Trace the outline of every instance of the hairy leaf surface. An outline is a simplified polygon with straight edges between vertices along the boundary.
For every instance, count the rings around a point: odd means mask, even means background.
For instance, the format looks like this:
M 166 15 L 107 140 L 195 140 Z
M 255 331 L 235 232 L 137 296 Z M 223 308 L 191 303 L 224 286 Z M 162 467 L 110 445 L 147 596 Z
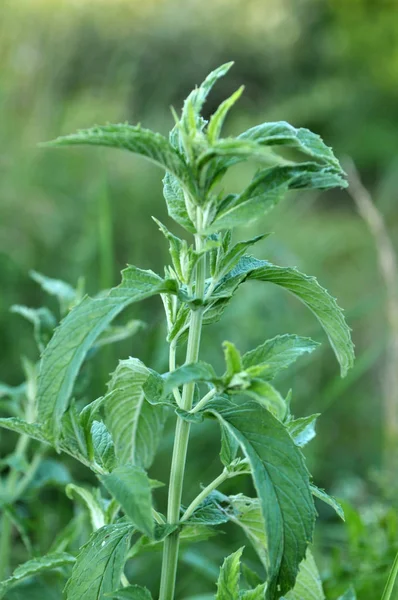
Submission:
M 283 425 L 267 410 L 254 401 L 248 400 L 241 404 L 236 404 L 220 398 L 209 403 L 207 407 L 238 441 L 251 466 L 253 479 L 260 502 L 268 542 L 267 569 L 269 580 L 267 593 L 270 599 L 279 585 L 282 593 L 293 587 L 300 562 L 304 558 L 307 546 L 311 540 L 315 521 L 315 510 L 310 489 L 309 475 L 302 455 Z
M 114 288 L 105 296 L 95 298 L 85 297 L 67 316 L 56 331 L 45 351 L 42 358 L 38 387 L 39 420 L 44 424 L 51 436 L 58 440 L 62 416 L 68 405 L 77 375 L 87 353 L 98 337 L 118 314 L 129 305 L 133 303 L 163 292 L 176 292 L 175 282 L 170 280 L 164 280 L 151 271 L 145 271 L 133 267 L 129 267 L 122 272 L 123 277 L 122 282 L 118 287 Z
M 70 578 L 65 589 L 67 600 L 102 600 L 106 594 L 118 588 L 120 584 L 120 578 L 122 574 L 132 532 L 132 525 L 124 523 L 120 523 L 103 527 L 92 534 L 88 542 L 83 546 L 78 555 Z

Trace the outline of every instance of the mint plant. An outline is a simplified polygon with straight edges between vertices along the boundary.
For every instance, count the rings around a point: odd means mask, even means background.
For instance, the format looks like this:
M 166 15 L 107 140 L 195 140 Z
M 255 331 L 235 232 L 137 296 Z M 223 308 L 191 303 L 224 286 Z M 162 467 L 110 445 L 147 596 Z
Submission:
M 159 600 L 174 599 L 180 543 L 196 543 L 228 521 L 242 528 L 258 555 L 262 570 L 260 576 L 242 562 L 242 549 L 236 550 L 221 566 L 215 598 L 276 599 L 325 598 L 310 548 L 316 518 L 314 495 L 342 512 L 337 502 L 312 483 L 301 449 L 314 437 L 317 414 L 295 419 L 291 411 L 290 397 L 284 397 L 272 383 L 279 372 L 317 347 L 316 341 L 291 334 L 280 335 L 243 354 L 229 340 L 224 343 L 225 371 L 218 374 L 211 365 L 200 360 L 201 329 L 219 320 L 241 285 L 250 280 L 272 283 L 288 290 L 309 308 L 324 328 L 344 375 L 352 365 L 354 355 L 350 331 L 335 300 L 315 280 L 292 267 L 278 266 L 251 256 L 247 251 L 264 236 L 233 243 L 232 231 L 239 226 L 262 219 L 290 190 L 346 187 L 346 181 L 338 160 L 318 135 L 282 122 L 260 124 L 231 139 L 219 137 L 226 115 L 242 93 L 243 87 L 222 103 L 207 123 L 200 113 L 212 86 L 230 69 L 231 62 L 215 70 L 187 98 L 168 139 L 142 127 L 123 124 L 96 127 L 49 142 L 51 146 L 91 145 L 121 148 L 142 156 L 164 169 L 164 191 L 169 217 L 195 239 L 192 245 L 155 220 L 168 242 L 171 260 L 163 276 L 129 265 L 122 273 L 122 284 L 93 298 L 84 296 L 69 310 L 44 349 L 41 358 L 32 420 L 14 416 L 0 419 L 0 425 L 74 457 L 94 472 L 101 486 L 94 492 L 71 483 L 67 488 L 68 495 L 86 503 L 94 532 L 76 556 L 71 552 L 51 553 L 23 564 L 0 586 L 1 594 L 27 577 L 61 567 L 66 581 L 65 596 L 68 600 L 89 600 L 111 598 L 151 599 L 150 591 L 129 581 L 124 571 L 126 563 L 141 553 L 164 547 Z M 92 348 L 105 335 L 114 319 L 129 305 L 159 294 L 166 312 L 169 371 L 159 374 L 137 358 L 121 359 L 102 397 L 83 403 L 76 388 L 77 377 Z M 220 425 L 220 475 L 201 490 L 188 506 L 182 504 L 187 452 L 191 426 L 200 427 L 205 419 L 213 419 Z M 166 511 L 156 504 L 157 482 L 148 476 L 167 417 L 176 422 Z M 221 184 L 229 168 L 243 161 L 251 161 L 259 167 L 248 187 L 226 195 Z M 251 499 L 239 493 L 238 476 L 251 476 L 257 496 Z M 222 493 L 222 483 L 237 478 L 237 494 L 229 497 Z M 349 590 L 344 598 L 355 598 Z

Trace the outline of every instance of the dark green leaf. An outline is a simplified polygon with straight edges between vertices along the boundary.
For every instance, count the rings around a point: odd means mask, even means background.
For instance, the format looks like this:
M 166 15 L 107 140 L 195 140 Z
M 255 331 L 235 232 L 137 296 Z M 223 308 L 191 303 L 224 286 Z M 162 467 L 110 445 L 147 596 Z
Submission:
M 253 479 L 260 502 L 268 548 L 267 558 L 268 588 L 269 599 L 279 585 L 282 594 L 289 590 L 294 584 L 300 562 L 304 558 L 307 546 L 312 537 L 315 519 L 315 510 L 310 489 L 309 475 L 302 455 L 283 425 L 256 402 L 248 400 L 240 405 L 221 398 L 208 403 L 207 407 L 239 443 L 251 466 Z
M 94 452 L 94 458 L 98 464 L 106 470 L 112 470 L 116 464 L 115 447 L 111 436 L 104 423 L 99 421 L 94 421 L 91 426 L 91 432 L 92 444 Z
M 120 523 L 103 527 L 92 534 L 88 542 L 81 549 L 78 555 L 70 578 L 65 589 L 67 600 L 102 600 L 106 593 L 111 592 L 119 587 L 132 532 L 132 526 L 126 523 Z
M 44 353 L 42 358 L 38 389 L 39 419 L 54 439 L 58 439 L 62 416 L 68 405 L 69 401 L 77 375 L 87 353 L 98 337 L 119 313 L 130 304 L 163 292 L 172 293 L 176 291 L 175 282 L 170 280 L 164 280 L 151 271 L 144 271 L 131 266 L 123 271 L 123 281 L 118 287 L 111 289 L 107 295 L 93 299 L 86 297 L 69 313 L 55 333 Z
M 154 523 L 152 515 L 152 506 L 151 487 L 150 482 L 144 470 L 139 467 L 132 465 L 127 465 L 115 468 L 111 474 L 101 476 L 101 481 L 116 500 L 137 529 L 152 538 L 153 534 L 154 528 Z

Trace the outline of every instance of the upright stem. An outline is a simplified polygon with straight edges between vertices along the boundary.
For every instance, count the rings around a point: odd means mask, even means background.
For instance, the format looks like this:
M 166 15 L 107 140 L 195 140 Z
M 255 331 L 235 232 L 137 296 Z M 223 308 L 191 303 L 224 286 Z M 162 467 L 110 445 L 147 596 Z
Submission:
M 177 418 L 169 486 L 167 522 L 173 524 L 179 521 L 184 476 L 190 429 L 190 423 L 178 417 Z M 179 532 L 178 530 L 166 538 L 164 544 L 160 593 L 160 600 L 173 600 L 174 596 L 179 546 Z M 191 312 L 191 318 L 187 348 L 186 363 L 198 362 L 203 314 L 202 308 L 199 309 Z M 203 299 L 204 291 L 206 270 L 205 255 L 197 263 L 195 296 Z M 181 405 L 184 410 L 188 411 L 192 408 L 195 385 L 194 383 L 187 383 L 183 388 Z M 203 242 L 201 236 L 196 236 L 196 249 L 200 251 Z
M 0 581 L 8 577 L 8 572 L 9 566 L 10 548 L 10 542 L 12 530 L 12 524 L 11 519 L 9 515 L 6 511 L 3 511 L 1 519 L 0 530 Z

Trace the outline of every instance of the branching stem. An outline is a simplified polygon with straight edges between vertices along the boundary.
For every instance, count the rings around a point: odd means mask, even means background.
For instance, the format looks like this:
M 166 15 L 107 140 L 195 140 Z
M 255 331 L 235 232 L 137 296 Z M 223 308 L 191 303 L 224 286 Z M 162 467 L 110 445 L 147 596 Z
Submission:
M 227 472 L 226 468 L 222 473 L 207 486 L 203 489 L 201 493 L 192 501 L 181 518 L 181 522 L 188 520 L 199 505 L 216 489 L 226 480 L 232 476 L 235 476 Z

